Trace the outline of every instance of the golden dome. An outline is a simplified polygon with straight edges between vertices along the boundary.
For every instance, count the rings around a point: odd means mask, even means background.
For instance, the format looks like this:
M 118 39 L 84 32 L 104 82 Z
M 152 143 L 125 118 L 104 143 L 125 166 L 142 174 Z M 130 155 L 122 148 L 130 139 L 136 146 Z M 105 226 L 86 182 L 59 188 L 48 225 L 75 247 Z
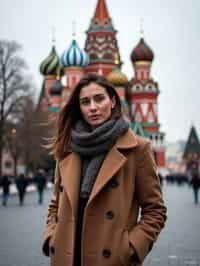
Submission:
M 116 66 L 107 76 L 106 78 L 109 82 L 115 86 L 126 86 L 128 84 L 128 80 L 125 74 L 121 72 L 119 68 Z

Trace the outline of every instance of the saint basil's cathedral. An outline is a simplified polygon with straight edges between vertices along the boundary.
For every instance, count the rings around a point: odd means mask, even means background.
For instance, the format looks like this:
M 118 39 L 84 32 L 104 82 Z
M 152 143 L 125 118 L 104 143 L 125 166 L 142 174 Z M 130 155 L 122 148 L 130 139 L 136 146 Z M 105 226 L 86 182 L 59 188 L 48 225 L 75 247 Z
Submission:
M 156 161 L 159 168 L 165 167 L 165 156 L 164 133 L 160 131 L 160 125 L 158 119 L 158 98 L 159 92 L 158 83 L 153 80 L 151 76 L 151 67 L 154 57 L 153 51 L 147 44 L 142 36 L 137 44 L 132 51 L 130 56 L 134 71 L 133 77 L 129 80 L 121 70 L 122 63 L 118 46 L 118 42 L 116 37 L 117 32 L 113 25 L 105 0 L 98 0 L 93 18 L 91 20 L 89 28 L 86 33 L 85 49 L 80 48 L 74 37 L 70 46 L 59 57 L 54 44 L 51 51 L 46 59 L 44 59 L 40 66 L 40 71 L 44 78 L 41 92 L 39 102 L 42 109 L 47 111 L 51 114 L 55 114 L 67 101 L 72 90 L 79 80 L 87 73 L 97 73 L 104 76 L 109 82 L 113 84 L 121 99 L 125 118 L 129 121 L 132 128 L 136 134 L 149 138 L 152 144 Z

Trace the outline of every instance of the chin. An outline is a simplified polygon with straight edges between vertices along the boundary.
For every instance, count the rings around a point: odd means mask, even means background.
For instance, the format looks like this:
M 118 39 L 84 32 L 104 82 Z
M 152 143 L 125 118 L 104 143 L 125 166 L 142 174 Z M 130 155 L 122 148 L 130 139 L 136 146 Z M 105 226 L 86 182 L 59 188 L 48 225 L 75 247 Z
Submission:
M 89 123 L 92 128 L 98 127 L 99 126 L 105 122 L 106 121 L 97 121 Z

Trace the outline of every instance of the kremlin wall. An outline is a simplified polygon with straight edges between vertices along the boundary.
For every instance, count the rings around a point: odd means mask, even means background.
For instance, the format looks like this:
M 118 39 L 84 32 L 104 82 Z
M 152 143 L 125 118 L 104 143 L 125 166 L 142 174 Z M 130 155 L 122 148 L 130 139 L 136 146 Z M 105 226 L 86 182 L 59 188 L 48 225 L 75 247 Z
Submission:
M 131 126 L 135 133 L 150 139 L 152 144 L 157 165 L 161 169 L 165 167 L 165 154 L 164 133 L 160 131 L 160 126 L 158 114 L 158 98 L 160 91 L 157 83 L 151 76 L 151 68 L 154 58 L 154 54 L 152 50 L 148 45 L 144 39 L 142 31 L 139 41 L 130 53 L 130 57 L 133 67 L 133 76 L 129 81 L 121 69 L 122 63 L 119 50 L 117 36 L 117 30 L 114 28 L 110 14 L 105 0 L 98 0 L 94 14 L 91 20 L 90 25 L 86 32 L 86 38 L 84 50 L 80 48 L 74 35 L 70 45 L 63 53 L 57 54 L 55 44 L 53 45 L 49 55 L 43 60 L 40 66 L 40 71 L 44 78 L 40 95 L 39 102 L 41 108 L 47 111 L 51 114 L 56 114 L 67 101 L 74 87 L 84 74 L 93 72 L 105 76 L 108 81 L 112 83 L 119 95 L 122 102 L 125 118 L 130 122 Z

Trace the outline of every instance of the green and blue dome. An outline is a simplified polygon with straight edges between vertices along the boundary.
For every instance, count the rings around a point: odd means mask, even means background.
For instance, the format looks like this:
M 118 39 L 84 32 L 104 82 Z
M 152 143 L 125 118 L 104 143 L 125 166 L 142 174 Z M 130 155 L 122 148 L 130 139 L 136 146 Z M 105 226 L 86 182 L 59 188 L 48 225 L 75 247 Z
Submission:
M 80 49 L 76 40 L 73 40 L 69 48 L 64 51 L 60 59 L 60 61 L 63 67 L 84 67 L 88 65 L 89 63 L 89 58 L 87 54 L 84 50 Z
M 59 60 L 59 58 L 56 52 L 55 46 L 53 46 L 51 51 L 47 58 L 45 58 L 42 62 L 40 66 L 40 70 L 41 74 L 45 76 L 50 75 L 55 75 L 59 74 L 61 67 Z

